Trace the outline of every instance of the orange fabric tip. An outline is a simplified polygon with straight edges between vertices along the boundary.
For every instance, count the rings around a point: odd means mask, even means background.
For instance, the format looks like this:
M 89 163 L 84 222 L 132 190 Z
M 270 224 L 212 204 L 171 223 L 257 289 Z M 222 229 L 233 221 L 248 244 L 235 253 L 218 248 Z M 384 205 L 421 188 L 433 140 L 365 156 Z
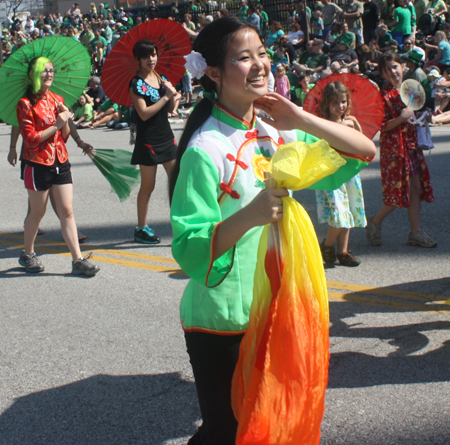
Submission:
M 328 379 L 329 339 L 328 335 L 329 317 L 326 282 L 319 245 L 311 222 L 306 212 L 294 199 L 287 197 L 283 199 L 283 219 L 279 224 L 282 248 L 276 251 L 269 227 L 265 228 L 260 242 L 255 280 L 254 298 L 251 306 L 249 326 L 241 345 L 240 356 L 233 379 L 232 398 L 233 409 L 239 424 L 236 445 L 317 445 L 320 439 L 320 427 L 323 415 L 325 392 Z

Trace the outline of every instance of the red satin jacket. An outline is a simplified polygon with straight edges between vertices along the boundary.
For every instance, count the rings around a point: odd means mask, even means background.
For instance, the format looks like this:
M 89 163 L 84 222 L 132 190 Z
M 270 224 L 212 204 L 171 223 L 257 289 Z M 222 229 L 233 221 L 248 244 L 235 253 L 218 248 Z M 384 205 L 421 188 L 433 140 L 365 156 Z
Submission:
M 20 100 L 17 107 L 17 115 L 20 131 L 24 141 L 22 158 L 26 160 L 43 165 L 50 166 L 54 164 L 57 156 L 60 163 L 67 162 L 68 155 L 65 143 L 68 140 L 63 138 L 60 129 L 52 136 L 43 141 L 40 141 L 43 131 L 56 123 L 58 113 L 57 108 L 57 101 L 64 104 L 63 97 L 49 92 L 39 100 L 35 106 L 32 106 L 30 100 L 25 97 Z

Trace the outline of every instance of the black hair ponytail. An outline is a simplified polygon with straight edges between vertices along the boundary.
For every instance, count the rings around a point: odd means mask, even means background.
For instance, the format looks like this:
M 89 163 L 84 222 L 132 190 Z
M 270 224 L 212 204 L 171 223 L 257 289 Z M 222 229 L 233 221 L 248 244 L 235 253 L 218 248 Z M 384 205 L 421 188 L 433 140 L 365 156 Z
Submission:
M 213 67 L 218 67 L 222 70 L 225 66 L 225 59 L 228 51 L 228 47 L 230 39 L 234 34 L 242 29 L 248 28 L 258 32 L 254 26 L 242 20 L 235 17 L 224 17 L 213 21 L 203 29 L 199 34 L 193 44 L 193 50 L 200 53 L 204 58 L 208 66 Z M 189 118 L 187 122 L 177 149 L 176 162 L 170 176 L 169 185 L 169 199 L 171 204 L 176 183 L 180 170 L 180 165 L 181 159 L 188 146 L 190 140 L 195 132 L 204 124 L 211 114 L 213 106 L 213 101 L 209 97 L 213 97 L 217 92 L 215 83 L 205 73 L 200 80 L 200 83 L 208 97 L 203 98 L 196 106 Z
M 180 170 L 181 159 L 188 146 L 188 144 L 194 132 L 204 124 L 211 114 L 213 107 L 213 101 L 203 98 L 197 105 L 189 117 L 179 143 L 177 148 L 176 161 L 171 173 L 169 183 L 169 199 L 171 204 L 176 183 Z

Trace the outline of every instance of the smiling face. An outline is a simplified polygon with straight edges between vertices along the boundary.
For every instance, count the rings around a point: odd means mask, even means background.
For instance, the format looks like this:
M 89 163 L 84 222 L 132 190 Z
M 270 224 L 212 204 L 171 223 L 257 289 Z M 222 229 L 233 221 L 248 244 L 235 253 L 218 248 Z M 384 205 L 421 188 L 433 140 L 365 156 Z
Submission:
M 403 74 L 403 70 L 404 72 L 403 66 L 399 63 L 395 61 L 386 61 L 386 67 L 383 73 L 384 76 L 390 84 L 397 88 L 399 88 L 402 82 Z
M 51 63 L 47 63 L 43 72 L 41 75 L 41 91 L 44 92 L 48 90 L 51 86 L 54 78 L 54 69 L 52 64 Z
M 348 105 L 347 95 L 344 93 L 338 93 L 333 99 L 330 103 L 329 108 L 329 112 L 331 120 L 336 121 L 341 119 L 347 109 Z
M 245 106 L 251 106 L 254 100 L 263 96 L 267 93 L 268 79 L 270 68 L 270 62 L 268 58 L 264 47 L 257 33 L 253 29 L 246 28 L 239 31 L 231 38 L 227 53 L 225 60 L 225 66 L 221 71 L 217 68 L 212 69 L 215 75 L 210 76 L 218 85 L 219 95 L 219 99 L 225 105 L 234 101 Z
M 139 63 L 140 69 L 146 72 L 149 72 L 155 69 L 157 64 L 158 57 L 156 51 L 154 51 L 153 54 L 149 54 L 148 56 L 140 58 Z
M 86 103 L 86 99 L 84 95 L 81 95 L 78 101 L 78 102 L 80 106 L 84 106 Z

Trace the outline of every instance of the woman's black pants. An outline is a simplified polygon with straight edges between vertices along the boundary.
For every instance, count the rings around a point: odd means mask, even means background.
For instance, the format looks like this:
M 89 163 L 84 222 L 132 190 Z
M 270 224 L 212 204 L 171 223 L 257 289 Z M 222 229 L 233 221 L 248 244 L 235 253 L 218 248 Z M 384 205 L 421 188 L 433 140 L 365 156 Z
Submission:
M 222 335 L 194 332 L 185 332 L 185 338 L 188 352 L 193 370 L 203 423 L 194 436 L 189 440 L 188 445 L 235 445 L 237 425 L 231 406 L 231 386 L 233 374 L 239 357 L 239 350 L 243 335 Z

